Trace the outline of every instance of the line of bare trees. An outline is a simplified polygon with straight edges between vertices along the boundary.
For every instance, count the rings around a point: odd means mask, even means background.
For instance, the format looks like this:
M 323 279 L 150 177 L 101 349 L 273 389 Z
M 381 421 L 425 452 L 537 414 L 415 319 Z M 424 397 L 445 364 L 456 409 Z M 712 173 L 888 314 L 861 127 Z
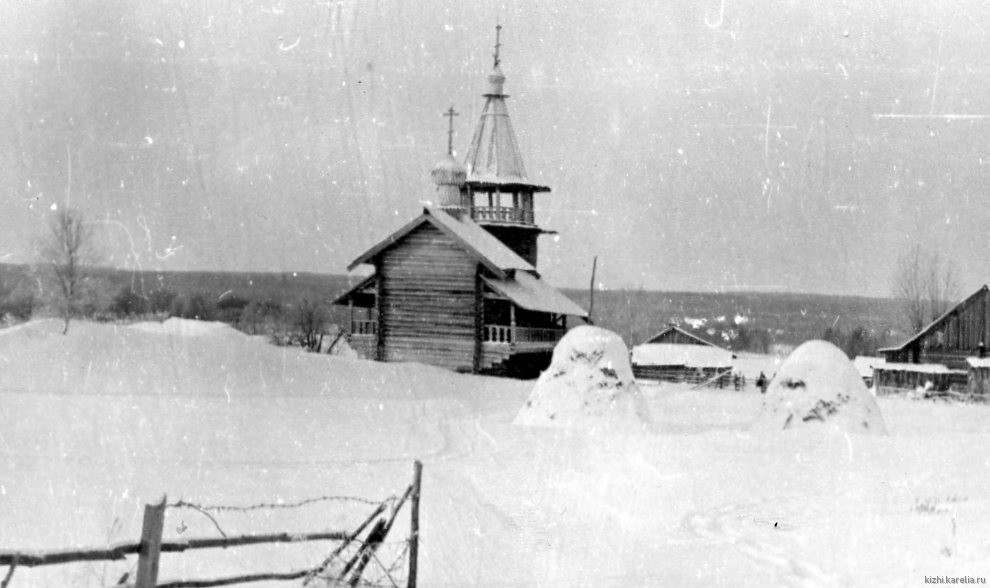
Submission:
M 904 327 L 908 333 L 916 333 L 949 310 L 960 297 L 960 287 L 957 267 L 951 259 L 944 257 L 938 250 L 930 250 L 917 244 L 900 256 L 894 270 L 891 287 L 892 296 L 902 305 L 901 315 Z
M 280 302 L 247 300 L 228 293 L 215 300 L 202 293 L 180 295 L 160 287 L 148 292 L 132 284 L 123 286 L 105 306 L 97 303 L 100 277 L 99 268 L 106 260 L 99 246 L 102 237 L 98 232 L 99 222 L 88 221 L 78 209 L 60 208 L 52 213 L 45 229 L 35 241 L 37 259 L 31 292 L 23 292 L 23 283 L 16 288 L 0 279 L 0 319 L 6 314 L 26 321 L 36 309 L 38 299 L 44 300 L 63 321 L 63 334 L 68 332 L 72 319 L 80 317 L 132 318 L 144 316 L 174 316 L 204 320 L 222 320 L 250 334 L 268 334 L 277 344 L 300 346 L 312 351 L 335 350 L 344 332 L 331 324 L 331 316 L 325 304 L 305 299 L 286 304 Z

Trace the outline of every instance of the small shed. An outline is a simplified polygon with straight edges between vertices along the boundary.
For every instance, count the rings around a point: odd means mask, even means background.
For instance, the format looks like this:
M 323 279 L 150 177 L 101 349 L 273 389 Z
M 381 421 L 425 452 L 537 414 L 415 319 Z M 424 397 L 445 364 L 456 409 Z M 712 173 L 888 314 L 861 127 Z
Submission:
M 985 398 L 990 398 L 990 357 L 968 357 L 966 361 L 968 365 L 968 390 L 970 394 L 981 396 Z
M 637 379 L 689 383 L 695 384 L 706 383 L 720 387 L 728 384 L 731 377 L 734 356 L 731 351 L 696 336 L 674 325 L 671 325 L 642 344 L 634 347 L 632 351 L 632 364 L 634 375 Z

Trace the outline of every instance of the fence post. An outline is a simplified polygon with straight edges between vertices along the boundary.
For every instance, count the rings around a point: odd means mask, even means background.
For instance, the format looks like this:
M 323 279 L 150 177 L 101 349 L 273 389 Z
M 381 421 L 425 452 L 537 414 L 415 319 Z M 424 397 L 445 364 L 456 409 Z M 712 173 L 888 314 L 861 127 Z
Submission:
M 411 498 L 411 523 L 409 551 L 409 573 L 407 581 L 407 588 L 416 588 L 417 584 L 418 558 L 419 514 L 420 493 L 421 485 L 422 463 L 418 460 L 414 462 L 414 471 L 413 490 Z
M 163 495 L 161 502 L 157 504 L 146 504 L 144 514 L 135 588 L 152 588 L 156 587 L 159 564 L 160 549 L 164 522 L 164 514 L 166 506 L 166 496 Z

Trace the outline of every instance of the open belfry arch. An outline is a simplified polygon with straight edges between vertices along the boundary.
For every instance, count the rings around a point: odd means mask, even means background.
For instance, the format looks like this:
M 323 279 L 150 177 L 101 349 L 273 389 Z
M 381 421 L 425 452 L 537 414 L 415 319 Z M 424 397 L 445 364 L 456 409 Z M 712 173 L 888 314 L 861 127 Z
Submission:
M 550 192 L 549 187 L 529 181 L 510 119 L 503 90 L 506 78 L 500 68 L 501 26 L 497 26 L 493 68 L 484 105 L 463 164 L 453 157 L 453 122 L 458 113 L 452 107 L 444 114 L 449 118 L 447 155 L 430 172 L 436 187 L 436 204 L 356 258 L 347 269 L 369 263 L 375 271 L 333 302 L 350 307 L 350 342 L 362 356 L 383 361 L 415 361 L 462 371 L 524 376 L 533 376 L 547 366 L 554 346 L 567 330 L 567 316 L 587 319 L 587 312 L 541 279 L 537 269 L 539 235 L 546 232 L 536 224 L 535 203 L 537 195 Z

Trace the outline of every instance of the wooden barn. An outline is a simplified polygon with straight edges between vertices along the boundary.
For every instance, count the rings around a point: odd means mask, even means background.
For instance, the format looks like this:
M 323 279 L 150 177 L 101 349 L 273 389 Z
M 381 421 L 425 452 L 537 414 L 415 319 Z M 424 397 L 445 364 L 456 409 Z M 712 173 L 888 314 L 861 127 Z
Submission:
M 882 388 L 886 393 L 929 386 L 931 390 L 942 391 L 951 388 L 963 389 L 969 386 L 970 366 L 967 358 L 983 356 L 985 352 L 985 344 L 990 338 L 990 289 L 985 285 L 928 325 L 899 346 L 880 349 L 887 364 L 876 376 L 878 394 Z M 937 368 L 924 366 L 942 366 Z
M 548 366 L 552 350 L 567 329 L 567 316 L 588 318 L 584 310 L 542 280 L 536 268 L 538 236 L 545 232 L 535 223 L 535 196 L 550 189 L 528 180 L 506 106 L 497 39 L 494 64 L 484 105 L 463 166 L 452 157 L 453 109 L 449 110 L 450 128 L 447 157 L 431 171 L 437 189 L 433 206 L 356 258 L 348 269 L 369 263 L 375 271 L 333 302 L 351 308 L 350 343 L 363 357 L 386 361 L 415 361 L 461 371 L 530 377 Z
M 696 384 L 706 383 L 719 387 L 728 385 L 731 378 L 734 356 L 731 351 L 694 335 L 674 325 L 670 326 L 649 339 L 645 343 L 635 346 L 632 351 L 632 364 L 634 375 L 637 379 L 675 382 L 684 382 Z

